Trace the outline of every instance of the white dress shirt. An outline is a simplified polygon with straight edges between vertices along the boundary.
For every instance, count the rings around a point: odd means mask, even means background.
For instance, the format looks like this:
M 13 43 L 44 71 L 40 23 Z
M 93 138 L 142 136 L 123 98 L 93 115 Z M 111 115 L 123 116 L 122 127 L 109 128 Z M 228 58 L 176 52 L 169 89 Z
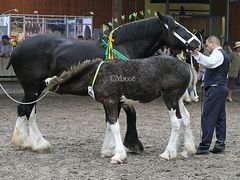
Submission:
M 217 47 L 219 48 L 215 48 L 209 57 L 205 55 L 204 56 L 201 52 L 197 52 L 197 51 L 192 54 L 196 60 L 197 62 L 210 69 L 215 68 L 219 66 L 223 63 L 224 59 L 224 58 L 223 54 L 217 49 L 222 49 L 222 47 Z

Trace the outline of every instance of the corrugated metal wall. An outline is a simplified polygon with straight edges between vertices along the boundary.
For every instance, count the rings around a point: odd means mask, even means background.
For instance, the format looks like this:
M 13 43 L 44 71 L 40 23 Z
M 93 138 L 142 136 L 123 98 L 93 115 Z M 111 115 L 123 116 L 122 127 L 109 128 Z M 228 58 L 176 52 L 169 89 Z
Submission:
M 110 21 L 112 17 L 112 1 L 118 1 L 122 3 L 122 14 L 128 15 L 134 11 L 144 10 L 144 0 L 88 0 L 0 0 L 0 14 L 10 9 L 16 8 L 19 10 L 18 14 L 31 14 L 35 11 L 38 11 L 39 14 L 46 15 L 72 15 L 79 16 L 87 13 L 91 11 L 95 12 L 94 19 L 94 28 L 99 28 L 102 24 Z

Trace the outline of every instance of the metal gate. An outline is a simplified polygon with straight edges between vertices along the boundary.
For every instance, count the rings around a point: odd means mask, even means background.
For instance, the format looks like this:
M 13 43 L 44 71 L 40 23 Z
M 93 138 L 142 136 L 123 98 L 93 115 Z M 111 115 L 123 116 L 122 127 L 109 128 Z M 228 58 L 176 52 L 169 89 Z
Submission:
M 53 34 L 70 38 L 76 39 L 81 36 L 87 39 L 92 38 L 93 34 L 93 16 L 72 16 L 50 15 L 28 14 L 5 14 L 0 16 L 0 39 L 5 33 L 11 37 L 11 41 L 13 41 L 17 43 L 21 41 L 32 37 L 38 34 Z M 0 58 L 0 78 L 13 77 L 15 76 L 13 69 L 11 68 L 8 70 L 5 69 L 8 63 L 8 59 L 4 58 Z

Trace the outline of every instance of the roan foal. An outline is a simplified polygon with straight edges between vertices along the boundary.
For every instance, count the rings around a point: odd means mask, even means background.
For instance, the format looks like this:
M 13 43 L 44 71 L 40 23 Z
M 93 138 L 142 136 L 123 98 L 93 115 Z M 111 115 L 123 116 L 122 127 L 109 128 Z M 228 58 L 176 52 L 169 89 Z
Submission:
M 181 155 L 185 157 L 192 156 L 195 152 L 194 140 L 190 128 L 190 116 L 182 101 L 182 96 L 193 79 L 190 67 L 184 63 L 173 57 L 167 56 L 156 56 L 142 59 L 134 59 L 126 61 L 118 60 L 107 61 L 95 60 L 89 60 L 72 67 L 58 76 L 46 79 L 46 83 L 51 91 L 55 90 L 59 94 L 65 94 L 86 95 L 89 93 L 97 101 L 103 104 L 105 110 L 107 125 L 106 135 L 105 136 L 101 151 L 102 156 L 107 157 L 111 157 L 111 163 L 121 163 L 125 161 L 127 156 L 120 134 L 120 127 L 118 121 L 118 109 L 122 99 L 125 98 L 145 103 L 149 102 L 161 96 L 161 94 L 169 112 L 172 128 L 170 139 L 165 151 L 159 157 L 170 160 L 177 157 L 177 144 L 179 131 L 182 121 L 184 128 L 184 149 Z

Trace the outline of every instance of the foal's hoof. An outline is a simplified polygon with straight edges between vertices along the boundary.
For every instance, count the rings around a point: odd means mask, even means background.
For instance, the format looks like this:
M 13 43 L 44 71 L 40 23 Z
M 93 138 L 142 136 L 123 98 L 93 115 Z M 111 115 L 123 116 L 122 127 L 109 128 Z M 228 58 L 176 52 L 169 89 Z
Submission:
M 164 152 L 165 153 L 160 154 L 159 157 L 166 160 L 170 160 L 169 155 L 168 154 Z
M 161 158 L 167 160 L 176 159 L 177 157 L 177 153 L 175 152 L 170 153 L 169 151 L 164 151 L 163 153 L 158 156 Z
M 113 157 L 115 153 L 112 151 L 107 151 L 109 152 L 104 151 L 102 152 L 101 153 L 101 157 L 105 158 L 109 158 Z
M 180 154 L 182 157 L 187 158 L 194 156 L 196 154 L 196 150 L 195 147 L 187 150 L 183 150 L 182 154 L 181 152 Z
M 189 157 L 187 151 L 182 151 L 184 152 L 180 153 L 181 156 L 185 158 L 188 158 Z
M 112 157 L 110 163 L 113 164 L 122 164 L 127 163 L 127 157 L 121 160 L 113 158 Z

